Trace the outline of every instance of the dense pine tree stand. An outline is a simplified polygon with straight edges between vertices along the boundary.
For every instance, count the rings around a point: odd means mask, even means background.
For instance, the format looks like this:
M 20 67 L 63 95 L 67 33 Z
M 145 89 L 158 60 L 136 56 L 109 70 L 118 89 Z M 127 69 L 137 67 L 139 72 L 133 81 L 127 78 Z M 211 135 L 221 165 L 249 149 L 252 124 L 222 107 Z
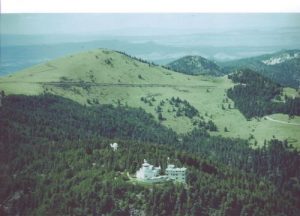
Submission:
M 282 91 L 282 87 L 269 79 L 249 69 L 245 69 L 238 72 L 228 76 L 233 82 L 238 83 L 234 87 L 228 90 L 227 95 L 235 102 L 235 106 L 243 113 L 245 117 L 249 119 L 253 117 L 261 117 L 265 115 L 276 113 L 284 113 L 292 116 L 296 115 L 300 115 L 300 97 L 292 98 L 286 97 L 281 100 Z M 279 99 L 282 101 L 276 101 L 273 99 Z
M 39 96 L 3 96 L 0 115 L 0 215 L 138 215 L 144 213 L 148 215 L 290 215 L 300 215 L 300 156 L 298 151 L 285 141 L 273 140 L 266 142 L 262 148 L 252 149 L 247 140 L 225 138 L 217 136 L 211 136 L 205 128 L 196 129 L 185 135 L 180 135 L 156 122 L 152 116 L 139 109 L 106 105 L 84 106 L 67 99 L 51 95 Z M 170 183 L 148 185 L 136 184 L 128 178 L 127 172 L 133 175 L 146 157 L 155 166 L 161 165 L 164 170 L 169 160 L 177 166 L 187 167 L 187 185 Z M 109 144 L 114 142 L 118 143 L 118 148 L 115 152 Z

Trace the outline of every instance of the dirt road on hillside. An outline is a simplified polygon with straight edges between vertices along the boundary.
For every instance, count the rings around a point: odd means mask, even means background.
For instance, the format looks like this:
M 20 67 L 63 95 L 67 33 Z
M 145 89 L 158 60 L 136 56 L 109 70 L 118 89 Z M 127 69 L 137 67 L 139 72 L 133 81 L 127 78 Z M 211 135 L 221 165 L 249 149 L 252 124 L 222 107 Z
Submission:
M 127 83 L 104 83 L 84 82 L 25 82 L 7 81 L 5 82 L 0 82 L 0 84 L 3 83 L 16 83 L 36 84 L 47 85 L 62 86 L 60 87 L 67 86 L 87 86 L 110 87 L 150 87 L 148 88 L 157 87 L 162 87 L 173 88 L 177 87 L 188 88 L 214 88 L 217 86 L 213 85 L 188 85 L 164 84 L 158 84 L 148 83 L 142 84 L 144 83 L 139 84 Z
M 271 121 L 283 124 L 293 125 L 298 126 L 300 126 L 300 124 L 296 123 L 292 123 L 279 120 L 274 119 L 268 116 L 266 116 L 266 119 Z

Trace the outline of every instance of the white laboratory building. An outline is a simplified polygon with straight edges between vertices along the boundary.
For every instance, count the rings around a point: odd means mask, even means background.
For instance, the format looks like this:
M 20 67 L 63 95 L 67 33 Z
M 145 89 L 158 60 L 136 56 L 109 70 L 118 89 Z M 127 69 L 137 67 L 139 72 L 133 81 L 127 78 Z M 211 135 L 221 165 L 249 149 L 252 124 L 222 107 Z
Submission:
M 161 170 L 161 168 L 159 167 L 155 167 L 147 162 L 145 159 L 143 164 L 141 168 L 136 172 L 136 176 L 137 180 L 151 183 L 160 182 L 166 181 L 167 180 L 167 176 L 159 175 Z
M 176 165 L 169 164 L 165 172 L 166 175 L 160 175 L 161 167 L 155 167 L 147 162 L 145 159 L 143 164 L 141 168 L 136 172 L 136 177 L 138 181 L 148 182 L 149 183 L 153 183 L 169 181 L 173 181 L 183 183 L 187 182 L 186 181 L 186 168 L 178 168 L 174 166 Z
M 171 179 L 176 182 L 178 182 L 185 183 L 186 181 L 186 172 L 187 168 L 184 167 L 180 168 L 174 166 L 176 165 L 170 164 L 169 163 L 165 171 L 165 172 L 169 179 Z

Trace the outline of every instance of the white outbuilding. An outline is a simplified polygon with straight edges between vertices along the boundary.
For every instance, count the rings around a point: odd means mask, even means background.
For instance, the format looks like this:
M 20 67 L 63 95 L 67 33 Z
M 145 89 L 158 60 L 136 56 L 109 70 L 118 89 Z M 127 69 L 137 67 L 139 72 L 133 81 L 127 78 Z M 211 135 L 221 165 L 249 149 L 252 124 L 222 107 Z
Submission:
M 114 152 L 115 151 L 118 149 L 118 144 L 116 143 L 112 143 L 114 144 L 110 144 L 110 145 Z

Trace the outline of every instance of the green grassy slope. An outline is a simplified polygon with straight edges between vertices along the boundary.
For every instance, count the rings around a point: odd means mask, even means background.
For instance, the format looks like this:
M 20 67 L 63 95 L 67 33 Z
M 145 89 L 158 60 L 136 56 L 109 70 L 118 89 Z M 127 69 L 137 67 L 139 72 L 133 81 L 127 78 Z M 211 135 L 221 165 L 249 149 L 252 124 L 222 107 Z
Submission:
M 82 104 L 88 104 L 97 103 L 104 104 L 127 105 L 131 107 L 140 107 L 153 114 L 158 119 L 158 115 L 156 111 L 158 105 L 163 101 L 165 102 L 162 107 L 162 114 L 166 119 L 162 123 L 180 133 L 185 133 L 192 130 L 193 126 L 192 122 L 199 117 L 191 119 L 185 116 L 179 116 L 178 118 L 173 110 L 174 106 L 170 105 L 167 101 L 173 97 L 178 97 L 183 100 L 187 100 L 194 107 L 199 110 L 201 116 L 207 121 L 211 119 L 215 122 L 219 130 L 211 133 L 218 135 L 222 135 L 228 137 L 234 137 L 249 138 L 252 134 L 261 146 L 265 139 L 270 139 L 274 136 L 279 139 L 289 139 L 295 145 L 300 147 L 300 143 L 299 126 L 290 124 L 284 124 L 272 121 L 268 119 L 256 120 L 247 121 L 244 117 L 237 109 L 233 109 L 234 105 L 232 101 L 226 97 L 226 90 L 234 85 L 227 77 L 193 76 L 171 71 L 158 66 L 140 62 L 120 53 L 106 50 L 99 49 L 92 51 L 76 54 L 48 62 L 48 63 L 29 68 L 14 74 L 0 78 L 0 90 L 4 89 L 6 94 L 18 94 L 35 95 L 47 92 L 69 98 Z M 141 97 L 151 100 L 151 104 L 141 101 Z M 292 121 L 299 122 L 300 118 L 296 116 Z M 226 126 L 229 132 L 223 131 Z M 287 118 L 284 114 L 282 118 Z M 230 103 L 231 108 L 228 107 Z

